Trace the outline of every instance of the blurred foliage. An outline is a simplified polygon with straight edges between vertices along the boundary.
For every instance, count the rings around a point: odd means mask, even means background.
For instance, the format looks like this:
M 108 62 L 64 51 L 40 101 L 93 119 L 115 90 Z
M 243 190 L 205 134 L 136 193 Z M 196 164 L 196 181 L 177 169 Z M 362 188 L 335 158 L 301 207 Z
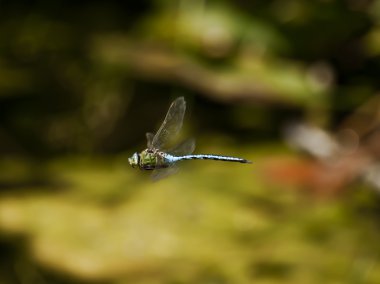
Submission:
M 76 151 L 119 151 L 134 144 L 132 140 L 124 134 L 128 128 L 130 136 L 141 135 L 135 124 L 127 124 L 133 119 L 150 121 L 140 127 L 146 127 L 158 119 L 147 106 L 153 95 L 183 92 L 208 96 L 213 100 L 228 103 L 234 101 L 255 103 L 261 102 L 268 106 L 277 105 L 306 113 L 314 122 L 321 113 L 327 118 L 321 123 L 329 123 L 330 114 L 326 110 L 333 106 L 344 112 L 366 99 L 377 88 L 376 71 L 376 2 L 370 4 L 363 1 L 269 1 L 264 4 L 257 0 L 251 3 L 219 1 L 183 1 L 141 1 L 137 4 L 95 1 L 73 3 L 69 5 L 63 2 L 48 4 L 43 1 L 29 2 L 2 2 L 0 59 L 1 133 L 1 148 L 3 152 L 24 152 L 39 155 Z M 142 116 L 134 113 L 137 105 L 141 105 Z M 275 120 L 267 129 L 272 129 L 278 124 Z M 161 102 L 160 110 L 167 106 Z M 254 113 L 249 119 L 255 119 Z
M 310 197 L 297 195 L 286 186 L 269 186 L 250 174 L 251 169 L 233 165 L 227 168 L 222 164 L 200 163 L 195 167 L 188 165 L 176 176 L 159 183 L 150 183 L 145 177 L 126 170 L 126 157 L 121 156 L 112 159 L 71 157 L 57 160 L 47 165 L 45 170 L 49 172 L 49 183 L 26 188 L 16 194 L 13 190 L 0 199 L 0 226 L 7 235 L 20 234 L 27 237 L 30 253 L 39 265 L 24 259 L 20 265 L 21 273 L 13 268 L 6 273 L 16 274 L 15 278 L 25 278 L 24 271 L 34 271 L 27 283 L 54 281 L 45 270 L 49 268 L 78 277 L 77 284 L 81 279 L 114 283 L 250 283 L 306 283 L 335 282 L 376 283 L 380 280 L 377 236 L 379 229 L 373 217 L 377 215 L 379 198 L 367 189 L 352 188 L 353 192 L 338 200 L 316 202 Z M 254 152 L 256 163 L 261 164 L 272 151 L 272 147 L 261 147 Z M 8 161 L 4 165 L 12 166 L 16 162 Z M 235 180 L 232 187 L 231 179 Z
M 269 183 L 263 166 L 270 158 L 297 155 L 284 147 L 281 136 L 282 129 L 289 121 L 300 120 L 333 131 L 339 128 L 346 118 L 362 106 L 371 106 L 379 87 L 380 56 L 380 1 L 350 0 L 192 1 L 188 0 L 166 1 L 39 1 L 0 1 L 0 283 L 322 283 L 379 283 L 379 248 L 377 244 L 379 213 L 377 193 L 361 183 L 348 183 L 330 199 L 322 199 L 319 192 L 297 191 L 308 186 L 285 182 Z M 251 166 L 190 161 L 179 175 L 159 183 L 149 183 L 146 175 L 128 168 L 127 155 L 145 146 L 145 132 L 157 130 L 171 100 L 185 94 L 188 106 L 183 133 L 197 137 L 200 151 L 248 157 L 256 163 Z M 357 124 L 363 127 L 372 123 L 362 118 Z M 302 163 L 295 175 L 306 172 Z M 325 183 L 323 193 L 331 189 Z

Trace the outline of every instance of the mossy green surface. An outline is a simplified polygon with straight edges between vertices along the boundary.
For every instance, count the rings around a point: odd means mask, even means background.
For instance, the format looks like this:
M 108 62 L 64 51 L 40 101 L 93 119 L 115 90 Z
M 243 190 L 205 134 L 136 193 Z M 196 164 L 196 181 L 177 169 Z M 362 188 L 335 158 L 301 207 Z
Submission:
M 159 182 L 150 182 L 148 174 L 128 167 L 125 155 L 104 158 L 72 157 L 60 158 L 44 164 L 44 170 L 49 178 L 49 182 L 19 191 L 7 190 L 0 199 L 0 229 L 5 240 L 18 236 L 22 236 L 30 258 L 46 271 L 52 270 L 75 281 L 105 281 L 109 283 L 357 283 L 378 283 L 380 276 L 378 268 L 380 247 L 376 241 L 379 231 L 376 225 L 376 215 L 370 209 L 376 208 L 368 188 L 349 188 L 358 192 L 329 200 L 316 200 L 310 196 L 293 191 L 281 190 L 267 184 L 260 174 L 260 166 L 265 160 L 266 153 L 270 147 L 258 147 L 256 152 L 251 153 L 242 147 L 239 152 L 255 161 L 252 165 L 247 165 L 209 161 L 191 161 L 184 163 L 180 173 Z M 237 149 L 219 149 L 225 152 L 237 152 Z M 29 168 L 26 164 L 13 169 Z

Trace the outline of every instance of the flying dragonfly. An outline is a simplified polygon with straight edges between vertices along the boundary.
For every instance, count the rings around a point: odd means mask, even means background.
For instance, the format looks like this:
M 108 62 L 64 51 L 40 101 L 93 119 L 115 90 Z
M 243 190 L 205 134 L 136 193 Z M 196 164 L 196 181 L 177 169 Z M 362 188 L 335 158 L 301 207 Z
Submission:
M 180 97 L 175 100 L 171 104 L 163 122 L 156 134 L 150 133 L 146 133 L 147 143 L 147 148 L 140 153 L 135 153 L 128 159 L 130 164 L 133 168 L 137 167 L 143 170 L 153 170 L 152 177 L 153 180 L 158 180 L 175 173 L 178 169 L 177 162 L 185 160 L 202 159 L 232 162 L 247 163 L 251 163 L 250 161 L 242 158 L 228 156 L 208 154 L 192 154 L 195 148 L 195 143 L 194 139 L 189 139 L 166 151 L 166 146 L 171 139 L 176 136 L 182 127 L 186 107 L 186 103 L 183 97 Z

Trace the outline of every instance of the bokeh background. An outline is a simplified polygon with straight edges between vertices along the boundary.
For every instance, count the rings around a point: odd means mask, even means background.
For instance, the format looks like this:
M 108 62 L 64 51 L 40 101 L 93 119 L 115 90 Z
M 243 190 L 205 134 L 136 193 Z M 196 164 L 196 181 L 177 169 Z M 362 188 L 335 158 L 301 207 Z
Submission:
M 0 282 L 5 284 L 64 283 L 150 283 L 380 283 L 380 138 L 379 134 L 380 106 L 380 0 L 323 0 L 215 1 L 210 0 L 72 1 L 1 1 L 0 6 Z M 182 164 L 179 174 L 155 183 L 150 182 L 149 174 L 129 167 L 128 157 L 146 146 L 145 133 L 158 130 L 171 101 L 183 95 L 187 102 L 187 111 L 181 137 L 197 137 L 197 152 L 240 156 L 254 161 L 252 165 L 206 161 L 190 161 Z

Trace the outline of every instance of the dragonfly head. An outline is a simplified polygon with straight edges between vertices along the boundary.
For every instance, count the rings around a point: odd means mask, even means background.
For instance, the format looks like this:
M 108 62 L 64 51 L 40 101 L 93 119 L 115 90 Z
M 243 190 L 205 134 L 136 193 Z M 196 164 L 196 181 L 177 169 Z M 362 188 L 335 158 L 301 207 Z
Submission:
M 138 153 L 134 153 L 129 159 L 128 157 L 128 160 L 131 166 L 134 168 L 138 166 L 139 166 L 139 161 L 140 157 L 139 157 Z

